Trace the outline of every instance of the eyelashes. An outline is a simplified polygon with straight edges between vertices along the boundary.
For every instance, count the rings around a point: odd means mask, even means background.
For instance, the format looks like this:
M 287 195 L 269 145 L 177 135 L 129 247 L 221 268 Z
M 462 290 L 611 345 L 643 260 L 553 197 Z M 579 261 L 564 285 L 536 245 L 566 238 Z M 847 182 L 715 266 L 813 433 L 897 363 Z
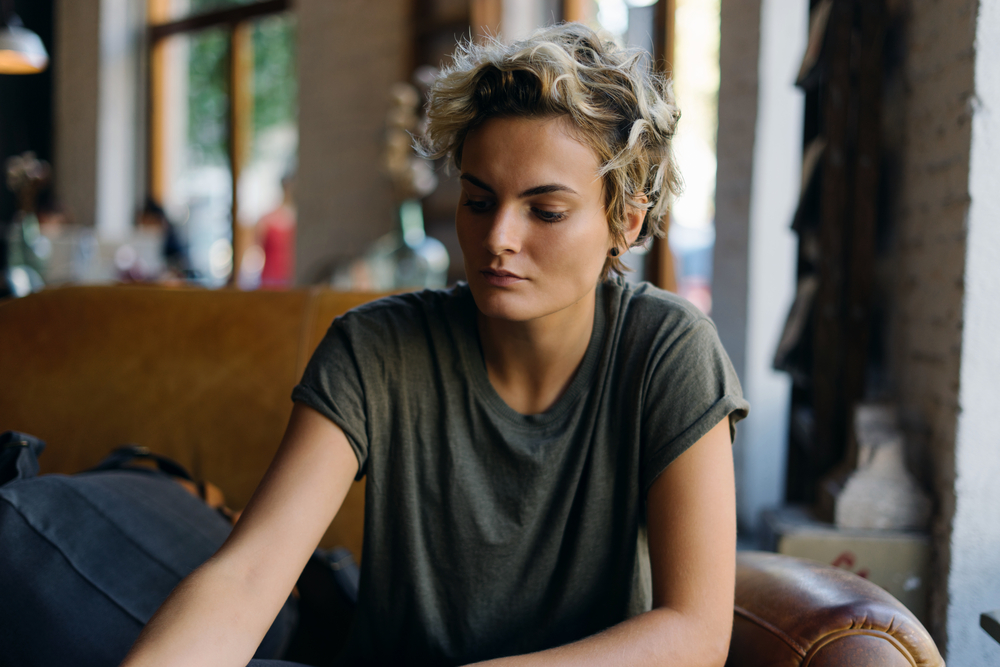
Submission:
M 487 200 L 478 200 L 467 198 L 461 204 L 473 213 L 478 214 L 484 214 L 490 212 L 493 208 L 494 202 Z M 551 223 L 562 221 L 567 217 L 567 213 L 549 211 L 535 207 L 531 207 L 531 211 L 534 216 L 542 222 Z
M 530 209 L 539 219 L 545 222 L 554 223 L 563 220 L 566 216 L 566 214 L 561 212 L 553 212 L 535 208 Z
M 462 205 L 470 209 L 474 213 L 485 213 L 489 211 L 492 206 L 492 202 L 481 200 L 475 200 L 466 198 Z

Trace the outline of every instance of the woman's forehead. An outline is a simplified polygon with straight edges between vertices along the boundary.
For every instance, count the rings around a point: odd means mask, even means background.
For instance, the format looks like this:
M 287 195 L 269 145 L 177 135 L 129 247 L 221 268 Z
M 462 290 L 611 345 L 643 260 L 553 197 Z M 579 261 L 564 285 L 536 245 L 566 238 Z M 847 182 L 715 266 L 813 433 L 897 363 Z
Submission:
M 564 184 L 580 193 L 594 187 L 600 190 L 601 180 L 598 174 L 600 163 L 596 152 L 579 138 L 579 134 L 569 117 L 557 116 L 545 118 L 515 118 L 503 117 L 489 119 L 471 131 L 466 138 L 463 149 L 462 172 L 493 188 L 511 188 L 520 190 L 552 183 Z

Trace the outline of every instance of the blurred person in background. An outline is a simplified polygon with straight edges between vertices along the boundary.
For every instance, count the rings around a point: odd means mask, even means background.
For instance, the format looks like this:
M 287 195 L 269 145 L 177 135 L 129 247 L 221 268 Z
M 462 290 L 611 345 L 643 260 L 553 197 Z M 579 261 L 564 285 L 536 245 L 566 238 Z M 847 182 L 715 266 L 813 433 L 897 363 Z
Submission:
M 296 213 L 293 197 L 294 173 L 288 172 L 281 180 L 283 199 L 279 206 L 262 217 L 257 224 L 257 242 L 263 252 L 264 261 L 260 276 L 260 288 L 265 289 L 286 289 L 292 286 L 294 280 Z
M 168 282 L 179 281 L 189 277 L 190 269 L 187 246 L 174 224 L 171 223 L 165 211 L 159 203 L 149 196 L 139 214 L 137 228 L 162 234 L 161 252 L 164 263 L 164 269 L 161 275 L 154 277 L 155 280 Z

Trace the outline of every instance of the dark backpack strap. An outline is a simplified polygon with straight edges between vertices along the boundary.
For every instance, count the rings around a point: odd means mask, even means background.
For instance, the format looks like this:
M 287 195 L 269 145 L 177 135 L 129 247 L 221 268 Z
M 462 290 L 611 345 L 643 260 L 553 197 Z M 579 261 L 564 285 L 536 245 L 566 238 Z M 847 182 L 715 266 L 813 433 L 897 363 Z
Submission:
M 162 455 L 151 452 L 148 448 L 138 445 L 131 444 L 117 448 L 103 460 L 87 472 L 128 469 L 130 463 L 136 460 L 146 460 L 154 462 L 160 471 L 172 476 L 193 481 L 189 472 L 181 465 L 175 461 Z
M 26 434 L 14 431 L 7 431 L 0 434 L 0 485 L 16 480 L 31 478 L 37 476 L 39 469 L 38 458 L 45 447 L 45 442 Z

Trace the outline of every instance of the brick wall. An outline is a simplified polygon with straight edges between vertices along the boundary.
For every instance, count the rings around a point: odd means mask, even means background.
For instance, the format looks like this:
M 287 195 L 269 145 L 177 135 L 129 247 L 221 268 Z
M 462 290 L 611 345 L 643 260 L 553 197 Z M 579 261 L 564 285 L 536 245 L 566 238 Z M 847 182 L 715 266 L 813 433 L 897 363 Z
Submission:
M 918 454 L 938 502 L 933 530 L 936 546 L 929 628 L 940 645 L 944 645 L 951 522 L 955 507 L 954 460 L 962 326 L 963 275 L 965 268 L 966 219 L 969 203 L 970 105 L 974 90 L 974 39 L 978 0 L 910 0 L 905 15 L 905 54 L 897 86 L 887 85 L 886 117 L 889 124 L 901 121 L 899 164 L 891 214 L 893 229 L 890 292 L 891 310 L 889 340 L 891 384 L 903 410 L 912 441 L 922 450 Z
M 77 223 L 87 226 L 94 226 L 97 201 L 98 129 L 101 14 L 101 0 L 57 0 L 55 8 L 55 28 L 57 49 L 52 64 L 55 81 L 54 101 L 55 113 L 55 143 L 53 160 L 56 196 Z
M 394 227 L 395 217 L 390 186 L 380 169 L 389 86 L 405 76 L 404 66 L 409 57 L 409 2 L 405 0 L 298 0 L 295 4 L 298 26 L 298 46 L 300 99 L 299 130 L 297 282 L 310 283 L 338 261 L 359 255 L 371 242 Z
M 716 235 L 713 266 L 713 317 L 721 339 L 740 377 L 745 376 L 749 227 L 751 183 L 755 132 L 757 116 L 759 32 L 746 27 L 760 25 L 760 0 L 721 0 L 719 116 L 717 142 L 717 166 L 715 208 Z

